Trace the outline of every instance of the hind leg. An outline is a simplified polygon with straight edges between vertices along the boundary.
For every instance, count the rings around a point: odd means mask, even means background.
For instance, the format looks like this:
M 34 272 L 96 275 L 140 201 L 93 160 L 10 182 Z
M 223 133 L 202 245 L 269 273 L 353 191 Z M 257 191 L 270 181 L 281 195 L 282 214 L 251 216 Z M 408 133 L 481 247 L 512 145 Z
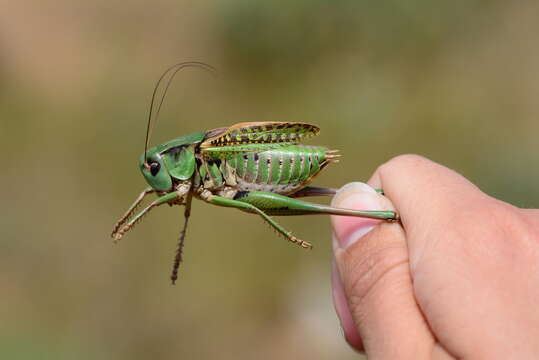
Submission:
M 227 207 L 231 207 L 239 209 L 245 211 L 258 214 L 271 226 L 279 233 L 284 236 L 287 240 L 304 248 L 312 248 L 312 245 L 310 243 L 297 238 L 291 232 L 287 230 L 270 217 L 265 212 L 254 205 L 245 202 L 218 196 L 209 196 L 205 200 L 215 205 Z

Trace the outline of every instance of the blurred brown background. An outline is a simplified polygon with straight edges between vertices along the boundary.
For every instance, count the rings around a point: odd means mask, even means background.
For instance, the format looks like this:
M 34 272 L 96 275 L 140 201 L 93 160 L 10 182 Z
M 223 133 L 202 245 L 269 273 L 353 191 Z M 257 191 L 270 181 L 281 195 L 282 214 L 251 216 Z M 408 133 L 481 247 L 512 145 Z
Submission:
M 378 2 L 310 0 L 261 2 L 238 0 L 213 2 L 169 1 L 2 1 L 0 18 L 0 141 L 2 148 L 0 286 L 0 359 L 351 359 L 357 356 L 344 342 L 331 302 L 329 272 L 331 260 L 330 229 L 327 217 L 282 218 L 281 222 L 298 236 L 314 243 L 315 249 L 308 253 L 288 244 L 254 216 L 197 202 L 194 207 L 178 286 L 170 286 L 168 277 L 182 216 L 181 208 L 159 208 L 115 247 L 108 237 L 113 224 L 145 186 L 136 164 L 142 150 L 149 99 L 155 81 L 166 67 L 179 61 L 200 60 L 216 66 L 222 75 L 217 82 L 198 70 L 182 71 L 170 92 L 152 141 L 152 145 L 184 134 L 246 121 L 305 121 L 320 125 L 323 134 L 311 142 L 342 150 L 343 160 L 320 176 L 315 184 L 338 187 L 350 181 L 367 179 L 377 166 L 398 153 L 419 153 L 458 170 L 489 194 L 520 206 L 539 207 L 538 100 L 539 88 L 538 3 L 534 1 L 390 1 Z

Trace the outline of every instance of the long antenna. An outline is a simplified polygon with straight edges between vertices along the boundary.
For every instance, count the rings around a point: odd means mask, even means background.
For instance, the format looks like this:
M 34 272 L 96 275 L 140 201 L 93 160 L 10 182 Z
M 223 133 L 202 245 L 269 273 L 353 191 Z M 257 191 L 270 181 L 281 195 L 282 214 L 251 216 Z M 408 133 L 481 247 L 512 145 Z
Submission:
M 158 116 L 168 90 L 176 74 L 182 69 L 188 67 L 199 67 L 213 74 L 216 74 L 216 69 L 210 65 L 202 62 L 194 61 L 184 62 L 176 64 L 168 68 L 161 76 L 157 82 L 153 91 L 149 111 L 145 143 L 144 154 L 144 158 L 146 163 L 148 145 L 151 136 L 152 124 L 157 122 Z M 168 76 L 170 76 L 167 81 L 164 91 L 154 116 L 152 116 L 154 112 L 154 107 L 156 96 L 162 82 Z

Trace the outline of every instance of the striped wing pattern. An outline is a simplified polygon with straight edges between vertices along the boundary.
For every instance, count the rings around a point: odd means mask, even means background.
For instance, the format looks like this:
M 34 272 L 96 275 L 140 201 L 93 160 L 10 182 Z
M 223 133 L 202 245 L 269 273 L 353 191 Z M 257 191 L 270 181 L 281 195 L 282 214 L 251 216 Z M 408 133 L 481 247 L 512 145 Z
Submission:
M 318 134 L 320 130 L 317 126 L 311 124 L 295 122 L 247 122 L 233 125 L 224 131 L 216 135 L 205 140 L 200 147 L 202 152 L 225 151 L 246 151 L 251 145 L 260 144 L 294 144 Z

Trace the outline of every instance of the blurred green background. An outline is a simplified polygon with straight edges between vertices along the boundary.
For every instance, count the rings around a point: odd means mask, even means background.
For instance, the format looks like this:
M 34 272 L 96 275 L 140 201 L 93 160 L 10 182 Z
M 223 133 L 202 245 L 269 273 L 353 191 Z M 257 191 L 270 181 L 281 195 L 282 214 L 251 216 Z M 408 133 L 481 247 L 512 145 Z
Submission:
M 183 134 L 248 121 L 305 121 L 320 125 L 322 134 L 310 142 L 340 149 L 345 157 L 317 178 L 316 184 L 337 187 L 354 180 L 366 180 L 378 165 L 400 153 L 418 153 L 456 169 L 489 194 L 523 207 L 538 207 L 539 64 L 537 1 L 328 1 L 316 0 L 259 2 L 243 0 L 208 2 L 174 1 L 3 1 L 0 16 L 0 138 L 3 157 L 0 183 L 2 190 L 0 272 L 0 359 L 350 359 L 358 357 L 344 342 L 331 302 L 329 269 L 331 261 L 330 229 L 327 217 L 282 218 L 284 225 L 316 246 L 311 253 L 287 244 L 255 216 L 195 202 L 178 285 L 170 286 L 168 277 L 182 217 L 181 208 L 159 208 L 115 247 L 108 237 L 113 224 L 146 185 L 136 166 L 142 151 L 149 99 L 155 81 L 166 67 L 179 61 L 200 60 L 218 67 L 222 76 L 215 82 L 200 70 L 183 71 L 172 87 L 151 143 L 155 144 Z

